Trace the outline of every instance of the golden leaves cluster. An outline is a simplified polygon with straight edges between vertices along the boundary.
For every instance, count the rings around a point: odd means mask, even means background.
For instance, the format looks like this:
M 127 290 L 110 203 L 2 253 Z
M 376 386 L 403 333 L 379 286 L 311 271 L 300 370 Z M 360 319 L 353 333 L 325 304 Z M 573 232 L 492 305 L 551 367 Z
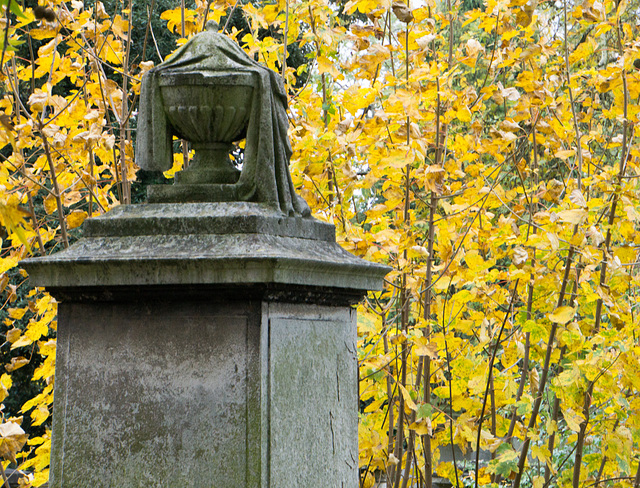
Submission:
M 325 0 L 278 1 L 243 5 L 249 32 L 227 29 L 259 61 L 282 73 L 290 95 L 291 167 L 295 182 L 317 217 L 335 223 L 341 245 L 357 255 L 392 266 L 384 293 L 371 295 L 359 308 L 360 418 L 360 463 L 363 486 L 370 487 L 380 478 L 425 480 L 427 465 L 441 476 L 510 487 L 517 472 L 520 445 L 529 438 L 532 446 L 523 463 L 534 486 L 543 486 L 547 465 L 557 487 L 573 476 L 558 450 L 549 449 L 549 439 L 572 447 L 588 419 L 589 437 L 581 483 L 634 476 L 640 444 L 638 308 L 640 225 L 638 136 L 640 81 L 636 2 L 567 2 L 567 33 L 564 37 L 564 3 L 486 0 L 480 8 L 462 8 L 461 2 L 406 2 L 351 0 L 340 6 Z M 129 18 L 125 8 L 108 14 L 99 1 L 91 9 L 76 1 L 56 5 L 57 21 L 36 20 L 30 8 L 12 26 L 12 39 L 38 41 L 32 64 L 6 52 L 0 115 L 3 163 L 0 169 L 0 218 L 6 231 L 1 264 L 6 341 L 9 350 L 0 395 L 11 394 L 11 376 L 37 348 L 43 360 L 34 377 L 44 382 L 41 394 L 22 409 L 36 423 L 45 423 L 50 413 L 54 358 L 55 303 L 43 291 L 26 292 L 25 276 L 14 268 L 27 254 L 57 250 L 83 219 L 127 200 L 128 183 L 134 175 L 131 127 L 127 125 L 139 88 L 139 75 L 152 66 L 147 60 L 127 60 Z M 198 2 L 190 9 L 171 9 L 161 14 L 169 30 L 185 38 L 201 30 L 206 18 L 224 23 L 236 1 Z M 453 442 L 469 459 L 478 444 L 493 460 L 464 471 L 442 460 Z M 35 486 L 46 479 L 47 436 L 27 441 Z M 284 43 L 306 56 L 307 64 L 282 66 Z M 537 418 L 530 422 L 541 388 L 544 395 Z M 590 389 L 589 419 L 584 415 L 585 393 Z

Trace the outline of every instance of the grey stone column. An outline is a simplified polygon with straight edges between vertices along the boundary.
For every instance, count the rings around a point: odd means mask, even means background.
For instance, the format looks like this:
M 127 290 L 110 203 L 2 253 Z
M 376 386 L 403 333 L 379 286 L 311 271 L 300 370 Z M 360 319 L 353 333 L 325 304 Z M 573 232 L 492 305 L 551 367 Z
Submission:
M 137 488 L 146 487 L 241 488 L 358 487 L 356 318 L 353 306 L 369 289 L 380 289 L 387 268 L 360 260 L 341 249 L 335 242 L 333 226 L 309 218 L 285 217 L 265 204 L 238 203 L 156 204 L 122 206 L 84 223 L 84 237 L 67 250 L 48 257 L 29 259 L 23 263 L 35 285 L 46 287 L 60 301 L 50 488 Z

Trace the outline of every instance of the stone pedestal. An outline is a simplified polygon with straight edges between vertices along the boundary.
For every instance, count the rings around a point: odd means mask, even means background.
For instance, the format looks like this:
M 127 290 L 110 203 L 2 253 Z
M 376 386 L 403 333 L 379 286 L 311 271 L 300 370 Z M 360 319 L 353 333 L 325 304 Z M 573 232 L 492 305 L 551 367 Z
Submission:
M 369 289 L 380 289 L 386 267 L 365 262 L 345 252 L 335 243 L 332 226 L 310 219 L 284 217 L 266 205 L 246 203 L 213 203 L 205 204 L 155 204 L 123 206 L 85 223 L 85 237 L 64 252 L 23 262 L 35 284 L 46 287 L 60 301 L 50 485 L 54 488 L 225 487 L 241 488 L 358 487 L 356 315 L 351 306 Z

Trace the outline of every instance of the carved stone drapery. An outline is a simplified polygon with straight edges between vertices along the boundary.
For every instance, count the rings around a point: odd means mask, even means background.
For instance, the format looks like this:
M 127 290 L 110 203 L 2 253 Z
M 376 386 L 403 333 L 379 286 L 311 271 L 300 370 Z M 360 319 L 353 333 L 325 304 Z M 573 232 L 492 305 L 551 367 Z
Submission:
M 201 167 L 189 169 L 193 174 L 183 183 L 177 177 L 177 183 L 193 187 L 180 189 L 152 189 L 149 201 L 251 201 L 270 204 L 289 216 L 310 216 L 309 206 L 295 192 L 289 170 L 289 162 L 292 152 L 287 133 L 288 126 L 286 93 L 279 75 L 256 62 L 229 38 L 215 31 L 214 27 L 208 26 L 207 30 L 193 37 L 167 61 L 149 71 L 142 80 L 136 160 L 141 169 L 153 171 L 165 171 L 171 168 L 173 160 L 172 136 L 179 135 L 189 140 L 196 135 L 181 133 L 167 113 L 167 96 L 161 87 L 181 82 L 190 101 L 184 112 L 203 104 L 201 91 L 196 91 L 194 87 L 210 86 L 212 90 L 224 90 L 225 86 L 239 87 L 249 75 L 253 79 L 254 87 L 251 96 L 242 169 L 237 181 L 207 181 L 207 170 Z M 229 89 L 220 95 L 220 107 L 234 105 L 240 94 Z M 202 124 L 217 123 L 202 116 Z

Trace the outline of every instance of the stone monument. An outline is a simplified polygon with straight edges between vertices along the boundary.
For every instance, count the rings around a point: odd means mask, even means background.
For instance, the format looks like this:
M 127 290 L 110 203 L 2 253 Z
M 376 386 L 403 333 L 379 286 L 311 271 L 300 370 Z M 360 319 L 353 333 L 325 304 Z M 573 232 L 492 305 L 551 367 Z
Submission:
M 148 187 L 149 203 L 123 206 L 85 222 L 83 238 L 63 252 L 22 262 L 36 286 L 44 286 L 60 301 L 50 488 L 228 488 L 358 487 L 356 317 L 352 306 L 369 290 L 380 289 L 388 268 L 358 259 L 336 245 L 333 226 L 311 218 L 307 204 L 294 192 L 288 167 L 291 150 L 287 139 L 286 94 L 276 74 L 256 63 L 227 38 L 210 29 L 192 38 L 169 60 L 146 74 L 142 89 L 136 162 L 146 170 L 165 170 L 171 165 L 173 134 L 191 141 L 196 153 L 194 164 L 177 175 L 174 186 Z M 230 143 L 247 137 L 240 171 L 229 160 Z

